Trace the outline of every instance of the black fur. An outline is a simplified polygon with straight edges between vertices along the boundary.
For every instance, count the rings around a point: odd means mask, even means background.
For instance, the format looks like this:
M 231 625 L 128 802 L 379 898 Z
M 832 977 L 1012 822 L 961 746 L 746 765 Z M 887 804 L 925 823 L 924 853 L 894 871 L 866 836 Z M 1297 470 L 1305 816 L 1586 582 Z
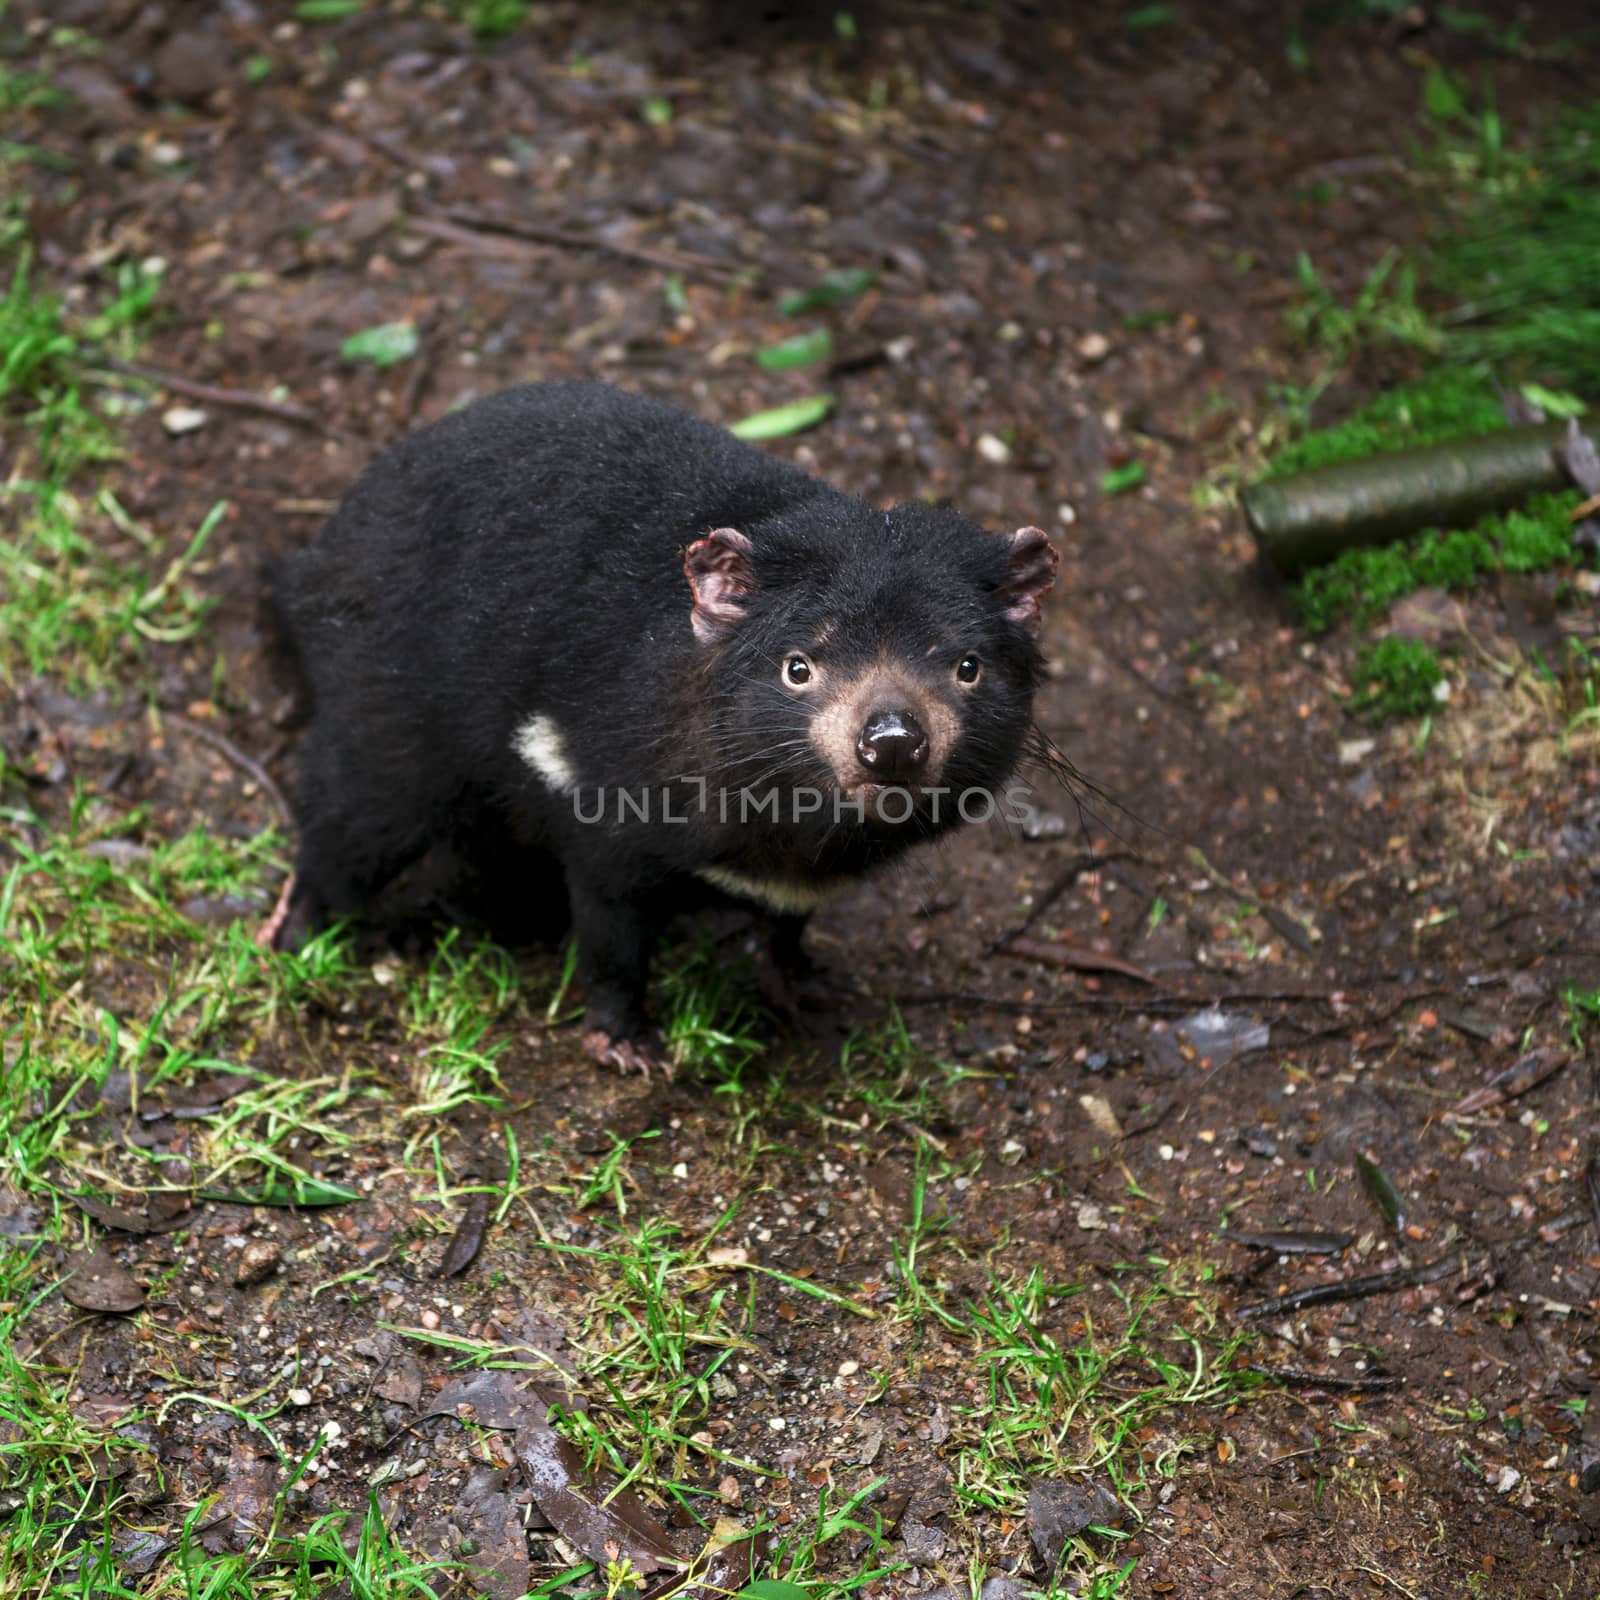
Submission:
M 593 1031 L 619 1041 L 641 1039 L 649 945 L 692 874 L 711 868 L 802 885 L 860 873 L 958 821 L 953 805 L 935 822 L 925 801 L 899 826 L 824 812 L 792 822 L 718 820 L 718 790 L 837 788 L 836 775 L 806 735 L 822 699 L 795 694 L 780 676 L 791 652 L 805 651 L 833 681 L 885 658 L 960 722 L 940 783 L 955 791 L 1002 785 L 1024 746 L 1039 663 L 1028 619 L 1013 620 L 1017 593 L 1048 588 L 1036 535 L 1034 569 L 1020 570 L 1014 541 L 926 505 L 875 509 L 677 409 L 595 383 L 525 385 L 482 400 L 398 442 L 369 467 L 310 547 L 281 564 L 273 596 L 310 693 L 297 805 L 301 837 L 286 940 L 296 942 L 335 916 L 359 913 L 393 877 L 433 845 L 447 841 L 490 876 L 530 896 L 568 895 Z M 571 795 L 554 792 L 513 748 L 517 732 L 536 713 L 555 724 L 591 815 L 598 792 L 672 793 L 684 823 L 624 821 L 580 822 Z M 698 638 L 685 550 L 715 529 L 737 529 L 750 543 L 738 618 Z M 982 680 L 963 691 L 951 675 L 964 653 L 982 659 Z M 705 779 L 713 802 L 701 816 L 692 777 Z

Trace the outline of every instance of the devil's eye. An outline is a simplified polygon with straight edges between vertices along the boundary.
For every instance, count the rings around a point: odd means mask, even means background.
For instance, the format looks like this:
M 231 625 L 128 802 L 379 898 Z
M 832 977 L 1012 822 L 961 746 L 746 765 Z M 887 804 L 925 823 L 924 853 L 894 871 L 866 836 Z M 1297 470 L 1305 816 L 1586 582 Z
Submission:
M 975 683 L 979 678 L 981 669 L 978 656 L 969 654 L 961 658 L 956 668 L 955 674 L 957 679 L 960 683 L 969 685 Z
M 795 654 L 789 657 L 784 664 L 784 677 L 790 685 L 798 687 L 807 685 L 811 680 L 813 673 L 812 665 L 804 655 Z

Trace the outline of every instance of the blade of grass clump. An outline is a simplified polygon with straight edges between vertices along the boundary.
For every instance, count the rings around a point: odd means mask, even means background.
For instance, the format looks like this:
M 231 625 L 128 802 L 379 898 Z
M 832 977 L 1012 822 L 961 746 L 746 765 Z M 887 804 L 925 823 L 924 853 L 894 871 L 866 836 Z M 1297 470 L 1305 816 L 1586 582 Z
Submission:
M 1600 169 L 1594 153 L 1600 145 L 1600 114 L 1588 108 L 1570 112 L 1524 156 L 1522 167 L 1491 187 L 1486 187 L 1466 225 L 1436 240 L 1427 261 L 1435 286 L 1456 304 L 1442 319 L 1446 354 L 1456 360 L 1487 359 L 1591 392 L 1600 387 Z
M 789 370 L 829 359 L 832 355 L 834 343 L 831 332 L 825 328 L 793 336 L 758 351 L 755 360 L 764 370 L 773 371 Z
M 367 361 L 381 369 L 395 365 L 414 356 L 419 346 L 419 335 L 415 324 L 409 321 L 397 321 L 368 328 L 351 335 L 341 344 L 340 353 L 345 360 Z
M 235 1191 L 204 1189 L 198 1191 L 198 1198 L 216 1202 L 280 1208 L 317 1208 L 349 1203 L 363 1198 L 359 1192 L 332 1182 L 306 1177 L 287 1178 L 277 1175 L 256 1191 Z
M 732 425 L 729 430 L 735 437 L 752 442 L 786 437 L 813 427 L 829 415 L 835 404 L 835 397 L 830 394 L 819 394 L 751 415 Z
M 877 281 L 877 273 L 871 268 L 839 269 L 829 273 L 814 287 L 786 296 L 780 303 L 780 311 L 785 315 L 793 316 L 853 298 L 872 286 Z

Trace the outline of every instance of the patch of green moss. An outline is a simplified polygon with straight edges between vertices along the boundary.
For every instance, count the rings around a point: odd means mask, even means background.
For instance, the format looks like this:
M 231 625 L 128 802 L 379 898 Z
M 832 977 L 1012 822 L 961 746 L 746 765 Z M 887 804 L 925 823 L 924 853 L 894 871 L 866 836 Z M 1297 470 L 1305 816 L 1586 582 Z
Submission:
M 1417 383 L 1401 386 L 1378 396 L 1337 425 L 1308 433 L 1276 455 L 1266 476 L 1270 478 L 1404 448 L 1417 447 L 1505 428 L 1506 424 L 1501 402 L 1485 375 L 1477 369 L 1443 368 Z
M 1534 496 L 1522 509 L 1483 518 L 1470 530 L 1430 530 L 1410 539 L 1382 546 L 1351 549 L 1326 566 L 1311 571 L 1295 586 L 1294 597 L 1307 629 L 1322 634 L 1343 622 L 1367 623 L 1398 599 L 1420 587 L 1465 588 L 1487 571 L 1536 571 L 1573 557 L 1570 511 L 1581 499 L 1576 491 Z
M 1499 547 L 1499 566 L 1508 571 L 1525 572 L 1543 569 L 1569 557 L 1572 551 L 1572 524 L 1570 513 L 1581 497 L 1575 491 L 1563 494 L 1544 494 L 1532 498 L 1524 508 L 1486 519 L 1480 527 Z
M 1435 652 L 1422 641 L 1391 637 L 1360 649 L 1355 668 L 1356 693 L 1351 702 L 1351 709 L 1376 720 L 1424 714 L 1437 703 L 1435 690 L 1444 680 L 1444 671 Z

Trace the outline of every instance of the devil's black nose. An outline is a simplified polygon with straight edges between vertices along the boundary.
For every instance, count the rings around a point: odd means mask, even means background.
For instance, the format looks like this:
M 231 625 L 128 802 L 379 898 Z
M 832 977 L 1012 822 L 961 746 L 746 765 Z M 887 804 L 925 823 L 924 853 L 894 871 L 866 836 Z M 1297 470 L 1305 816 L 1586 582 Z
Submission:
M 871 772 L 874 782 L 901 783 L 915 777 L 926 766 L 929 750 L 927 735 L 915 718 L 906 710 L 876 711 L 865 723 L 857 742 L 857 755 L 864 768 Z

